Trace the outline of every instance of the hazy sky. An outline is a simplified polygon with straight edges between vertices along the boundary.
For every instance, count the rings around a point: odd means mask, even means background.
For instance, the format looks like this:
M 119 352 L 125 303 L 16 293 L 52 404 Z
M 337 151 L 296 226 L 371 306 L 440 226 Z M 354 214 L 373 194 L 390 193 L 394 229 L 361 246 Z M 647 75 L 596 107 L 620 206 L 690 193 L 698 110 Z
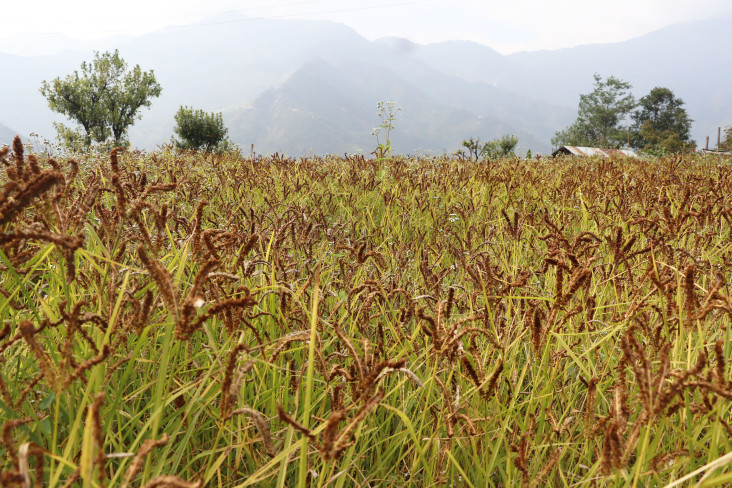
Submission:
M 474 0 L 222 0 L 127 0 L 123 2 L 111 2 L 103 0 L 26 0 L 5 3 L 2 10 L 4 23 L 0 35 L 0 52 L 3 38 L 20 32 L 63 33 L 73 37 L 86 39 L 118 34 L 138 34 L 168 26 L 184 24 L 232 10 L 240 10 L 254 18 L 296 18 L 325 19 L 347 24 L 369 39 L 387 36 L 400 36 L 422 43 L 454 39 L 463 39 L 477 41 L 505 53 L 523 50 L 550 49 L 593 43 L 621 41 L 679 22 L 732 16 L 732 1 L 728 0 L 563 0 L 520 0 L 498 1 Z

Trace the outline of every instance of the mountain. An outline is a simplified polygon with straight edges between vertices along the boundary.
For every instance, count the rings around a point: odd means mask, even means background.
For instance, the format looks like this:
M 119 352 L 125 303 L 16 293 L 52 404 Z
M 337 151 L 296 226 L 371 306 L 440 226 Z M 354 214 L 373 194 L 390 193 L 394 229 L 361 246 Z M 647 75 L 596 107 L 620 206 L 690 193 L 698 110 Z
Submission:
M 570 105 L 559 96 L 562 85 L 538 73 L 533 72 L 487 46 L 469 41 L 449 41 L 424 45 L 415 44 L 405 39 L 391 37 L 375 41 L 389 46 L 409 57 L 420 60 L 433 68 L 445 73 L 451 74 L 470 82 L 480 82 L 539 100 L 558 100 L 563 104 Z
M 18 133 L 1 123 L 0 124 L 0 147 L 6 145 L 10 145 L 10 144 L 14 138 Z
M 3 82 L 0 86 L 0 112 L 3 118 L 3 122 L 25 134 L 36 133 L 42 137 L 50 140 L 55 137 L 55 131 L 52 125 L 53 120 L 65 120 L 61 116 L 49 110 L 47 102 L 40 94 L 39 90 L 43 80 L 50 80 L 57 76 L 73 72 L 89 56 L 85 53 L 73 51 L 69 51 L 52 56 L 25 57 L 0 53 L 0 64 L 4 69 L 4 77 Z
M 261 93 L 282 83 L 304 63 L 320 52 L 320 46 L 346 44 L 349 37 L 367 42 L 348 27 L 329 22 L 280 20 L 251 22 L 243 15 L 231 13 L 182 29 L 165 29 L 128 40 L 116 46 L 125 60 L 131 65 L 138 64 L 145 70 L 153 69 L 163 91 L 149 110 L 141 110 L 142 119 L 131 128 L 130 137 L 134 144 L 144 147 L 153 147 L 168 140 L 172 134 L 174 114 L 182 104 L 211 111 L 223 111 L 248 105 Z M 52 55 L 27 57 L 0 53 L 0 62 L 6 74 L 0 89 L 0 112 L 10 123 L 26 132 L 36 132 L 47 138 L 54 137 L 53 120 L 64 121 L 64 117 L 50 111 L 45 100 L 38 92 L 42 81 L 64 76 L 78 69 L 82 61 L 92 59 L 96 44 L 89 42 L 86 50 L 66 51 Z
M 398 153 L 433 152 L 453 151 L 466 134 L 517 134 L 524 145 L 542 146 L 542 142 L 530 133 L 516 128 L 497 118 L 478 116 L 468 111 L 437 103 L 429 96 L 385 67 L 355 63 L 331 64 L 322 59 L 315 59 L 293 74 L 282 86 L 268 91 L 256 99 L 251 106 L 232 113 L 229 119 L 230 135 L 235 141 L 247 138 L 253 142 L 257 151 L 265 153 L 279 151 L 296 155 L 331 153 L 369 153 L 376 145 L 376 139 L 370 132 L 379 122 L 375 119 L 376 109 L 374 101 L 381 96 L 399 101 L 392 141 L 393 150 Z
M 420 60 L 406 57 L 383 43 L 368 41 L 350 28 L 333 22 L 292 20 L 254 20 L 237 13 L 206 19 L 185 29 L 166 29 L 128 40 L 119 45 L 120 55 L 128 62 L 153 70 L 164 91 L 129 132 L 132 144 L 150 148 L 169 140 L 173 131 L 173 116 L 181 104 L 223 113 L 233 140 L 247 147 L 251 142 L 270 151 L 303 152 L 317 147 L 317 152 L 341 152 L 342 148 L 372 149 L 376 143 L 370 132 L 378 123 L 375 107 L 378 100 L 392 100 L 402 109 L 394 136 L 394 147 L 406 152 L 455 150 L 466 137 L 496 138 L 509 131 L 519 136 L 521 149 L 548 150 L 554 122 L 563 124 L 572 119 L 567 107 L 552 107 L 542 102 L 480 82 L 470 82 L 456 75 L 439 71 Z M 52 121 L 64 119 L 48 110 L 38 91 L 41 82 L 74 71 L 83 59 L 91 59 L 91 48 L 87 52 L 68 51 L 52 56 L 24 57 L 0 54 L 0 60 L 9 72 L 23 72 L 23 78 L 10 77 L 8 90 L 0 92 L 0 113 L 12 114 L 15 125 L 50 138 L 53 134 Z M 333 68 L 332 77 L 313 80 L 317 60 Z M 320 123 L 310 126 L 303 121 L 303 111 L 315 114 Z M 342 93 L 339 99 L 324 95 Z M 328 141 L 344 141 L 340 146 Z
M 732 16 L 727 18 L 693 22 L 670 26 L 626 42 L 603 45 L 595 45 L 552 51 L 526 52 L 508 56 L 509 60 L 526 69 L 533 74 L 552 73 L 553 82 L 559 80 L 564 92 L 562 100 L 578 99 L 576 94 L 590 91 L 592 82 L 591 73 L 598 72 L 605 76 L 613 75 L 632 83 L 636 96 L 643 96 L 656 86 L 668 87 L 686 102 L 687 111 L 695 121 L 692 131 L 698 143 L 702 145 L 705 136 L 715 134 L 718 126 L 732 125 L 732 52 L 728 49 L 732 44 Z
M 731 19 L 697 22 L 666 28 L 627 42 L 505 55 L 473 42 L 457 41 L 420 45 L 398 37 L 369 41 L 348 27 L 334 22 L 285 19 L 261 20 L 231 12 L 181 28 L 168 28 L 138 37 L 115 40 L 121 56 L 131 64 L 153 70 L 164 91 L 131 129 L 129 136 L 135 146 L 150 148 L 171 139 L 175 112 L 182 105 L 223 113 L 231 139 L 247 147 L 253 142 L 258 152 L 314 153 L 369 152 L 377 145 L 370 131 L 379 124 L 375 103 L 388 99 L 400 107 L 392 137 L 393 148 L 400 152 L 453 152 L 468 136 L 487 140 L 511 133 L 519 137 L 521 151 L 548 152 L 553 134 L 573 122 L 580 93 L 591 92 L 594 72 L 619 77 L 632 83 L 638 98 L 655 86 L 667 86 L 686 101 L 688 113 L 695 121 L 692 132 L 699 142 L 718 127 L 732 124 L 732 54 L 723 48 L 732 44 Z M 26 133 L 36 132 L 49 139 L 54 135 L 52 122 L 64 118 L 50 111 L 38 90 L 42 81 L 71 73 L 100 46 L 90 41 L 84 49 L 69 50 L 49 56 L 0 55 L 5 75 L 0 94 L 0 111 L 6 122 Z
M 451 109 L 457 126 L 493 129 L 475 135 L 485 138 L 501 137 L 501 127 L 515 127 L 514 132 L 521 137 L 521 147 L 548 151 L 553 128 L 527 113 L 526 107 L 541 106 L 547 120 L 570 120 L 571 113 L 562 107 L 545 108 L 544 104 L 522 96 L 473 83 L 470 87 L 462 78 L 436 70 L 420 60 L 406 58 L 381 43 L 368 41 L 350 28 L 333 22 L 290 20 L 256 20 L 232 12 L 223 17 L 208 19 L 195 26 L 196 38 L 182 30 L 164 31 L 146 36 L 126 45 L 125 50 L 144 53 L 140 60 L 156 67 L 156 75 L 163 86 L 171 86 L 156 103 L 149 116 L 152 131 L 141 124 L 132 129 L 130 137 L 149 145 L 151 136 L 161 139 L 172 133 L 174 114 L 181 102 L 223 112 L 233 140 L 247 146 L 252 143 L 269 151 L 302 152 L 317 147 L 317 152 L 341 152 L 342 147 L 373 148 L 375 143 L 370 131 L 376 124 L 375 107 L 378 100 L 393 100 L 403 110 L 393 144 L 407 152 L 456 150 L 468 135 L 457 135 L 451 140 L 411 136 L 402 141 L 422 141 L 417 145 L 399 145 L 396 135 L 414 125 L 414 132 L 436 123 L 417 118 L 417 112 L 409 111 L 407 95 L 415 91 L 424 94 L 420 105 L 428 104 L 437 111 Z M 334 87 L 334 79 L 324 80 L 329 89 L 313 89 L 312 70 L 316 59 L 338 69 L 341 86 Z M 302 121 L 303 111 L 316 114 L 321 123 L 310 127 Z M 484 117 L 495 118 L 493 111 L 501 111 L 500 124 L 481 123 Z M 342 92 L 348 100 L 344 107 L 336 98 L 318 95 Z M 349 139 L 343 146 L 317 144 L 315 139 L 329 141 Z M 308 110 L 285 104 L 294 97 L 307 106 Z M 175 84 L 180 79 L 193 80 L 202 87 L 194 91 L 191 83 Z M 333 129 L 326 129 L 336 113 L 342 117 Z M 391 79 L 377 79 L 388 71 Z M 255 112 L 259 120 L 248 123 Z M 492 100 L 501 104 L 491 103 L 486 94 L 492 94 Z M 450 129 L 442 134 L 456 133 Z M 205 65 L 205 77 L 200 76 Z
M 1 51 L 6 54 L 13 54 L 21 56 L 48 56 L 72 50 L 83 51 L 89 48 L 89 41 L 75 39 L 65 35 L 56 33 L 49 33 L 45 34 L 37 33 L 23 33 L 12 36 L 5 36 L 0 39 Z M 102 51 L 107 50 L 112 50 L 117 46 L 129 39 L 129 36 L 113 36 L 94 41 L 94 49 Z
M 644 96 L 655 86 L 666 86 L 686 102 L 687 110 L 694 121 L 693 135 L 701 145 L 705 136 L 715 134 L 718 126 L 732 126 L 732 54 L 726 47 L 732 45 L 732 17 L 673 25 L 624 42 L 588 45 L 551 51 L 524 52 L 503 56 L 486 46 L 462 41 L 454 41 L 418 46 L 407 50 L 409 54 L 444 72 L 454 73 L 468 80 L 485 82 L 553 104 L 576 108 L 580 94 L 592 92 L 594 72 L 606 77 L 612 75 L 631 83 L 637 99 Z M 397 44 L 392 39 L 391 44 L 397 48 L 405 42 Z

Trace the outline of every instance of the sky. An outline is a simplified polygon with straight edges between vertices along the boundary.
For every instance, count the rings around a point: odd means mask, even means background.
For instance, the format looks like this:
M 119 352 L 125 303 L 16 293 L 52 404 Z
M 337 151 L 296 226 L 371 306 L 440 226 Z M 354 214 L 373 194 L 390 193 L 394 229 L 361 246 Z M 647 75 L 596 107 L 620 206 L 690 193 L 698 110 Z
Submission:
M 254 18 L 294 18 L 330 20 L 348 25 L 368 39 L 390 36 L 404 37 L 422 44 L 447 40 L 471 40 L 491 47 L 505 54 L 518 51 L 562 48 L 586 44 L 624 41 L 675 23 L 732 16 L 732 1 L 728 0 L 575 0 L 316 0 L 127 0 L 123 3 L 101 0 L 26 0 L 6 3 L 3 7 L 3 26 L 0 32 L 0 52 L 3 40 L 20 33 L 48 34 L 59 33 L 80 39 L 92 39 L 122 34 L 135 35 L 163 28 L 173 28 L 236 9 Z

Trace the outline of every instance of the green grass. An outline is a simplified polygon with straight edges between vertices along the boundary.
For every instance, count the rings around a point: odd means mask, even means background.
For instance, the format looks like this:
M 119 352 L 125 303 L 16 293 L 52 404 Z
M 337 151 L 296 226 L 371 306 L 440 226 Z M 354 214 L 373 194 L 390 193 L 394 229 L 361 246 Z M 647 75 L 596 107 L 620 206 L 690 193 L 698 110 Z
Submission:
M 167 482 L 175 486 L 602 486 L 664 486 L 688 475 L 684 486 L 727 486 L 730 482 L 732 382 L 728 362 L 732 349 L 730 293 L 732 194 L 729 161 L 691 156 L 648 161 L 588 159 L 501 160 L 485 164 L 443 158 L 376 161 L 359 158 L 241 159 L 161 152 L 150 154 L 120 154 L 116 186 L 109 163 L 90 155 L 73 179 L 67 162 L 60 162 L 65 181 L 38 193 L 10 219 L 3 216 L 37 175 L 24 159 L 24 177 L 3 174 L 0 201 L 0 317 L 2 321 L 0 423 L 4 423 L 2 474 L 4 484 L 139 486 Z M 97 394 L 104 393 L 96 426 L 91 407 Z M 77 234 L 85 240 L 77 249 L 63 239 Z M 37 329 L 28 338 L 19 331 L 26 320 Z M 242 343 L 233 368 L 226 372 L 233 349 Z M 141 260 L 139 245 L 162 272 Z M 227 374 L 233 389 L 221 392 Z M 172 181 L 176 188 L 149 190 Z M 240 412 L 223 419 L 222 404 L 231 412 Z M 167 436 L 157 447 L 142 447 Z M 204 199 L 200 222 L 195 210 Z M 8 155 L 5 166 L 18 167 Z

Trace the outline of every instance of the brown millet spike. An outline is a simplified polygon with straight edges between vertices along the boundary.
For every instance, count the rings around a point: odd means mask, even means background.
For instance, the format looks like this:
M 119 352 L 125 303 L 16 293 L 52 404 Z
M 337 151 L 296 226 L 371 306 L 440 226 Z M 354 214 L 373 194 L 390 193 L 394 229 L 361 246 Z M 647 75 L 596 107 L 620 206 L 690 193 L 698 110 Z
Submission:
M 245 414 L 251 417 L 260 434 L 262 437 L 262 443 L 264 444 L 266 453 L 272 458 L 276 456 L 277 452 L 272 441 L 270 428 L 263 414 L 256 410 L 245 407 L 237 409 L 231 413 L 232 417 L 236 415 Z
M 277 406 L 278 416 L 280 420 L 292 426 L 296 430 L 304 435 L 313 442 L 315 437 L 311 430 L 306 428 L 301 424 L 289 416 L 279 404 Z
M 608 474 L 614 469 L 622 468 L 621 467 L 622 458 L 621 460 L 622 442 L 619 433 L 619 426 L 617 420 L 613 420 L 609 424 L 606 429 L 603 445 L 601 465 L 601 471 L 606 474 Z
M 220 417 L 224 420 L 228 419 L 231 410 L 230 391 L 232 383 L 233 374 L 236 364 L 238 354 L 243 351 L 248 353 L 249 349 L 248 344 L 240 343 L 234 347 L 230 353 L 224 373 L 224 378 L 222 382 L 220 406 Z
M 336 325 L 334 328 L 335 333 L 344 344 L 349 351 L 352 358 L 357 368 L 358 372 L 358 380 L 363 381 L 365 377 L 365 367 L 359 354 L 352 342 L 351 342 L 340 328 Z
M 104 361 L 109 355 L 111 351 L 109 345 L 105 344 L 102 349 L 97 356 L 89 359 L 85 361 L 74 369 L 73 373 L 65 379 L 63 386 L 64 389 L 72 382 L 76 379 L 80 377 L 85 371 L 94 366 Z
M 696 387 L 705 389 L 705 390 L 713 392 L 722 397 L 729 400 L 732 400 L 732 390 L 728 390 L 720 387 L 716 384 L 708 381 L 694 381 L 686 384 L 691 387 Z
M 5 447 L 7 454 L 10 458 L 14 467 L 17 467 L 18 463 L 18 459 L 17 454 L 12 437 L 10 434 L 12 429 L 30 422 L 34 420 L 32 417 L 25 417 L 25 418 L 9 420 L 4 423 L 2 430 L 2 442 Z
M 337 437 L 339 430 L 339 426 L 340 422 L 346 419 L 346 413 L 342 410 L 335 410 L 328 419 L 323 435 L 323 444 L 320 452 L 324 460 L 326 461 L 335 459 L 337 452 Z
M 16 170 L 16 178 L 20 180 L 24 180 L 24 147 L 20 138 L 17 134 L 13 141 L 13 149 L 15 157 L 16 163 L 15 172 Z
M 31 200 L 40 196 L 51 189 L 55 185 L 63 181 L 63 174 L 52 170 L 45 170 L 35 178 L 29 182 L 14 196 L 12 200 L 3 192 L 4 199 L 0 199 L 0 225 L 7 223 L 17 213 L 27 207 Z
M 585 267 L 581 267 L 576 269 L 572 274 L 569 282 L 568 289 L 567 293 L 563 297 L 564 302 L 566 303 L 586 281 L 592 273 L 590 269 Z
M 193 323 L 183 322 L 179 322 L 176 328 L 176 335 L 179 339 L 186 340 L 190 338 L 192 334 L 198 330 L 203 322 L 219 312 L 252 307 L 258 303 L 249 292 L 249 290 L 245 290 L 244 296 L 237 298 L 228 298 L 212 304 L 207 311 L 196 319 Z
M 100 480 L 106 478 L 106 471 L 105 467 L 106 461 L 106 456 L 104 450 L 104 437 L 99 412 L 106 397 L 104 392 L 97 393 L 91 406 L 91 414 L 94 427 L 94 440 L 97 447 L 97 457 L 95 461 L 98 467 Z
M 113 148 L 110 154 L 110 163 L 113 173 L 119 173 L 118 156 L 119 148 Z
M 202 220 L 202 216 L 204 207 L 207 203 L 206 199 L 202 199 L 199 203 L 196 209 L 193 232 L 192 233 L 192 239 L 193 247 L 194 251 L 198 252 L 200 245 L 201 234 Z
M 432 337 L 433 347 L 438 350 L 440 349 L 442 342 L 441 333 L 440 333 L 438 321 L 431 317 L 425 313 L 426 308 L 422 307 L 423 308 L 418 309 L 416 313 L 417 317 L 428 322 L 432 326 L 429 328 L 425 328 L 423 325 L 423 330 Z
M 595 377 L 590 379 L 587 385 L 587 399 L 586 403 L 585 416 L 586 429 L 585 433 L 587 438 L 592 428 L 592 424 L 594 421 L 594 407 L 596 399 L 596 394 L 597 386 L 599 379 Z
M 715 377 L 716 382 L 720 387 L 725 388 L 727 387 L 726 372 L 726 364 L 724 355 L 723 350 L 725 339 L 721 338 L 714 345 L 714 351 L 716 362 L 715 374 L 716 378 Z
M 29 164 L 30 172 L 32 175 L 36 175 L 40 174 L 41 170 L 36 156 L 31 154 L 27 157 Z M 59 168 L 54 168 L 57 169 Z
M 133 327 L 135 330 L 139 330 L 143 328 L 147 322 L 150 312 L 152 308 L 153 294 L 151 290 L 147 290 L 144 297 L 141 301 L 140 307 L 134 319 Z
M 11 401 L 5 401 L 9 405 L 13 405 L 13 407 L 17 409 L 20 408 L 23 402 L 29 393 L 33 390 L 43 377 L 43 374 L 39 374 L 36 378 L 31 381 L 23 390 L 18 400 L 14 403 Z M 2 388 L 3 392 L 3 398 L 6 400 L 10 400 L 10 397 L 7 391 L 6 391 L 4 383 L 1 383 Z
M 461 356 L 461 361 L 463 369 L 466 374 L 471 380 L 475 385 L 478 390 L 481 385 L 480 379 L 470 360 L 466 355 Z
M 22 231 L 11 231 L 0 235 L 0 243 L 6 243 L 18 239 L 36 239 L 50 242 L 66 249 L 75 250 L 83 246 L 84 242 L 82 237 L 70 235 L 62 235 L 44 230 L 35 231 L 29 230 Z
M 563 295 L 564 273 L 564 266 L 557 266 L 556 273 L 556 287 L 555 291 L 556 299 L 556 303 L 562 303 Z
M 503 358 L 501 358 L 498 365 L 495 370 L 487 380 L 487 386 L 483 392 L 483 397 L 487 399 L 492 394 L 498 383 L 498 380 L 504 368 L 504 363 Z
M 688 456 L 689 454 L 688 449 L 679 449 L 671 452 L 658 454 L 650 460 L 649 464 L 652 470 L 655 472 L 663 471 L 667 466 L 671 462 L 677 458 L 683 456 Z
M 374 395 L 365 402 L 354 417 L 350 421 L 346 427 L 339 433 L 335 446 L 339 451 L 345 448 L 352 433 L 355 429 L 365 418 L 368 414 L 377 407 L 386 394 L 384 389 L 379 389 Z
M 535 353 L 539 353 L 543 340 L 543 333 L 541 321 L 541 313 L 538 308 L 533 308 L 532 312 L 530 312 L 531 320 L 530 325 L 531 327 L 532 345 Z
M 384 361 L 373 367 L 367 376 L 362 379 L 360 386 L 362 389 L 362 394 L 372 388 L 385 370 L 398 370 L 406 364 L 406 359 L 402 357 L 402 359 L 391 361 L 390 360 Z
M 694 291 L 695 272 L 696 268 L 694 264 L 689 264 L 684 271 L 684 297 L 685 321 L 687 324 L 691 322 L 694 314 L 694 311 L 697 306 L 696 297 Z
M 201 288 L 206 280 L 209 274 L 213 272 L 221 263 L 216 259 L 212 258 L 207 261 L 201 269 L 195 278 L 194 283 L 188 296 L 189 300 L 193 300 L 197 298 Z
M 448 296 L 445 309 L 444 316 L 444 321 L 446 321 L 450 318 L 454 301 L 455 289 L 456 288 L 452 287 L 448 289 Z
M 49 158 L 47 161 L 47 162 L 54 170 L 59 171 L 61 170 L 61 168 L 58 162 L 53 158 Z
M 175 318 L 177 324 L 179 321 L 179 308 L 177 295 L 173 288 L 172 279 L 170 275 L 157 260 L 149 258 L 144 245 L 138 246 L 138 255 L 143 265 L 154 280 L 158 286 L 161 295 L 166 305 Z
M 562 451 L 559 449 L 554 449 L 539 473 L 536 474 L 530 485 L 531 488 L 536 488 L 541 485 L 543 481 L 551 472 L 554 468 L 561 456 Z
M 213 258 L 218 258 L 218 250 L 215 243 L 214 238 L 218 236 L 219 231 L 212 229 L 207 229 L 201 233 L 201 238 L 207 250 L 209 255 Z
M 68 159 L 67 162 L 71 166 L 71 170 L 68 177 L 67 181 L 70 182 L 78 175 L 79 171 L 79 167 L 78 162 L 74 159 Z
M 270 351 L 272 355 L 270 360 L 273 362 L 277 359 L 284 349 L 288 347 L 291 343 L 299 341 L 309 341 L 310 332 L 305 330 L 301 331 L 293 331 L 282 337 L 278 340 L 276 346 Z
M 129 467 L 127 468 L 121 488 L 127 488 L 129 484 L 142 468 L 144 464 L 145 458 L 153 448 L 163 446 L 167 444 L 169 440 L 169 436 L 165 432 L 159 440 L 150 439 L 146 439 L 138 450 L 133 459 Z
M 168 204 L 164 202 L 160 209 L 160 212 L 154 214 L 154 223 L 157 229 L 161 235 L 164 231 L 168 218 Z
M 7 155 L 10 151 L 10 147 L 6 145 L 1 148 L 0 149 L 0 163 L 1 163 L 7 166 L 9 164 L 5 159 Z
M 49 385 L 57 391 L 61 386 L 57 372 L 48 355 L 35 337 L 36 330 L 31 322 L 26 320 L 20 323 L 19 328 L 21 335 L 28 345 L 36 359 L 38 360 L 39 366 L 44 375 Z

